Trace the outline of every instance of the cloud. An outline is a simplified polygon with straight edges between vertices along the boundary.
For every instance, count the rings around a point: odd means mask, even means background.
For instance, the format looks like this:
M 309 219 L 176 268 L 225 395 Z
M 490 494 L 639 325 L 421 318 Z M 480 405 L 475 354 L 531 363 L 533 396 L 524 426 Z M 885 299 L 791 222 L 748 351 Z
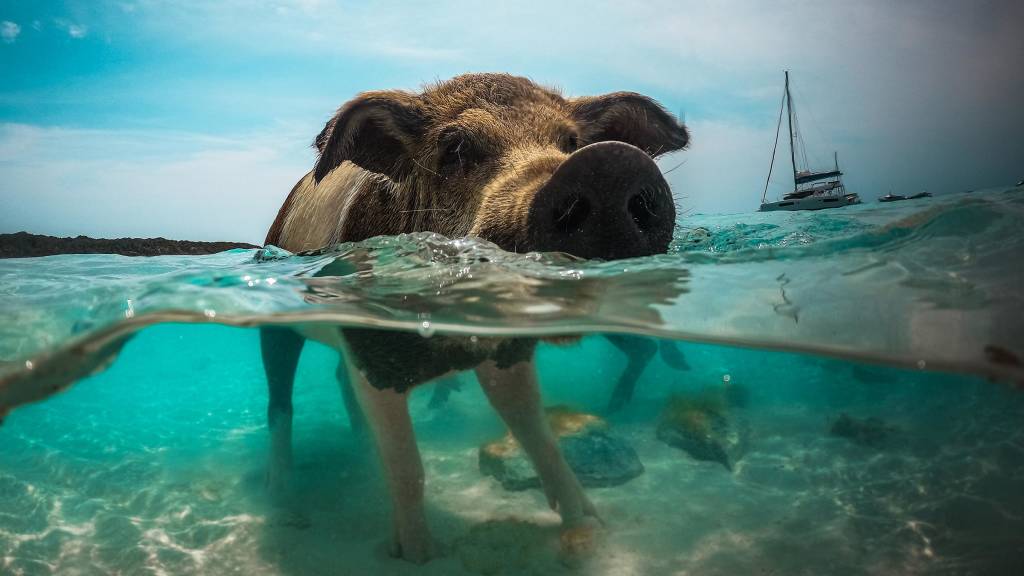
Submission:
M 64 19 L 56 19 L 55 23 L 58 28 L 65 31 L 71 38 L 78 39 L 86 37 L 88 33 L 88 28 L 86 25 L 80 24 Z
M 2 21 L 0 24 L 0 40 L 9 44 L 14 42 L 20 34 L 21 28 L 18 24 L 10 21 Z
M 267 181 L 224 190 L 240 201 L 252 194 L 271 199 L 308 167 L 308 159 L 296 160 L 332 109 L 353 93 L 367 89 L 408 88 L 466 71 L 508 71 L 560 86 L 571 96 L 632 89 L 652 95 L 674 112 L 685 111 L 694 136 L 691 149 L 660 162 L 665 170 L 687 160 L 667 177 L 689 211 L 710 212 L 756 210 L 768 166 L 785 69 L 793 70 L 794 94 L 807 146 L 817 166 L 828 165 L 836 149 L 849 187 L 867 200 L 886 191 L 951 191 L 1017 181 L 1024 143 L 1017 133 L 1024 122 L 1022 61 L 1024 48 L 1016 23 L 1024 20 L 1024 2 L 1004 0 L 815 2 L 783 0 L 777 3 L 678 0 L 490 3 L 439 0 L 429 3 L 346 3 L 311 0 L 224 0 L 215 3 L 184 0 L 171 3 L 130 3 L 131 15 L 115 8 L 74 15 L 124 46 L 153 46 L 112 75 L 100 73 L 57 79 L 40 89 L 35 67 L 22 88 L 0 90 L 0 106 L 21 112 L 7 117 L 26 122 L 75 122 L 88 125 L 177 126 L 231 133 L 224 142 L 198 136 L 155 135 L 161 145 L 148 162 L 174 179 L 186 161 L 202 167 L 208 178 L 190 182 L 197 186 L 235 172 L 205 163 L 214 157 L 237 159 L 249 173 L 267 174 Z M 39 152 L 47 164 L 67 168 L 82 160 L 109 174 L 127 174 L 111 168 L 112 159 L 95 158 L 109 144 L 126 157 L 138 156 L 147 138 L 139 134 L 69 132 L 63 145 L 46 137 L 56 151 L 71 142 L 92 143 L 63 154 Z M 270 137 L 254 148 L 238 134 L 239 126 L 263 126 L 284 116 L 304 129 L 290 149 Z M 0 193 L 15 189 L 3 182 L 16 165 L 6 162 L 0 149 Z M 785 160 L 768 197 L 787 191 Z M 252 167 L 255 158 L 269 150 L 265 166 Z M 81 175 L 99 193 L 98 175 Z M 25 190 L 32 190 L 33 180 L 22 179 Z M 71 21 L 60 28 L 72 36 Z
M 281 203 L 293 185 L 312 166 L 312 155 L 304 134 L 301 139 L 284 128 L 279 132 L 220 137 L 188 133 L 75 129 L 0 123 L 0 198 L 4 207 L 0 214 L 0 232 L 25 231 L 57 235 L 83 234 L 101 237 L 160 236 L 177 239 L 261 242 Z
M 409 59 L 426 62 L 449 62 L 463 59 L 465 52 L 448 47 L 442 37 L 422 33 L 429 31 L 451 33 L 443 27 L 445 7 L 430 9 L 410 3 L 382 4 L 328 2 L 324 0 L 279 0 L 275 2 L 249 2 L 245 0 L 224 0 L 220 2 L 181 2 L 140 7 L 139 12 L 143 12 L 140 25 L 148 27 L 151 34 L 209 46 L 217 45 L 259 53 L 297 53 L 325 58 L 341 56 L 380 56 L 398 61 Z M 466 5 L 463 10 L 486 11 L 490 9 Z
M 69 35 L 73 38 L 82 38 L 86 36 L 87 32 L 87 28 L 82 25 L 70 24 L 67 29 Z
M 751 212 L 759 206 L 770 161 L 771 147 L 774 136 L 774 127 L 754 128 L 740 122 L 699 120 L 687 123 L 692 135 L 691 148 L 659 159 L 658 163 L 678 200 L 679 214 Z M 770 198 L 788 191 L 786 179 L 773 176 L 768 192 Z

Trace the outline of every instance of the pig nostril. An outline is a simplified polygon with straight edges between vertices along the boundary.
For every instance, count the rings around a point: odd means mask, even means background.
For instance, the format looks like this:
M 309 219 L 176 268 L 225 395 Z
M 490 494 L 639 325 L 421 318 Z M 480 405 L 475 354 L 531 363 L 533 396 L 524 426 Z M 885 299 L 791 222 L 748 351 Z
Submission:
M 646 189 L 642 189 L 641 191 L 630 198 L 627 205 L 627 209 L 631 217 L 640 231 L 645 232 L 649 231 L 657 218 L 650 192 Z
M 554 224 L 555 229 L 564 233 L 571 233 L 580 229 L 590 213 L 591 209 L 590 202 L 586 197 L 576 196 L 571 196 L 564 199 L 558 206 L 554 213 L 555 217 Z

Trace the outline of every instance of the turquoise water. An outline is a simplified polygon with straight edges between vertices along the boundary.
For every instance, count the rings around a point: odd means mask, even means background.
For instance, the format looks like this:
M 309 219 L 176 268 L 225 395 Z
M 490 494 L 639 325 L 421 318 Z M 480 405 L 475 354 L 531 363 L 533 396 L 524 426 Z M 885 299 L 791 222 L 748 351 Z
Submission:
M 554 574 L 1013 574 L 1024 561 L 1024 289 L 1024 190 L 1009 188 L 885 205 L 864 205 L 827 212 L 691 216 L 682 221 L 670 255 L 609 263 L 582 262 L 559 256 L 504 254 L 485 242 L 424 235 L 372 240 L 308 255 L 238 251 L 203 257 L 68 256 L 0 261 L 0 409 L 12 409 L 0 427 L 0 574 Z M 388 558 L 382 543 L 389 530 L 388 500 L 371 450 L 351 433 L 335 376 L 337 353 L 317 343 L 306 345 L 295 385 L 295 478 L 287 502 L 270 500 L 263 485 L 267 461 L 266 392 L 255 325 L 336 323 L 413 331 L 428 339 L 448 334 L 523 336 L 589 333 L 575 346 L 540 345 L 537 360 L 545 402 L 606 415 L 611 430 L 635 448 L 645 472 L 622 485 L 588 490 L 606 524 L 601 545 L 579 567 L 565 567 L 557 554 L 558 520 L 538 490 L 510 492 L 478 470 L 477 448 L 504 430 L 469 374 L 441 407 L 430 407 L 434 384 L 413 391 L 412 410 L 427 474 L 427 516 L 445 555 L 419 568 Z M 747 439 L 731 470 L 663 443 L 654 432 L 667 399 L 708 389 L 745 391 L 727 418 Z M 644 371 L 631 404 L 609 416 L 604 410 L 626 360 L 601 332 L 631 332 L 675 341 L 689 368 L 678 370 L 656 357 Z M 829 433 L 841 414 L 876 423 L 884 438 L 861 442 Z

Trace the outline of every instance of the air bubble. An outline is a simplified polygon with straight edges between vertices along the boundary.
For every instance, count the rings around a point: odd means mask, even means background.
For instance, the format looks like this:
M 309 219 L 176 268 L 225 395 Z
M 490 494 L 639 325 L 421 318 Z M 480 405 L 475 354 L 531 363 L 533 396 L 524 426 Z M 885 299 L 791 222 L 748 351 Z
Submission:
M 428 338 L 432 336 L 435 331 L 429 320 L 423 320 L 420 324 L 418 328 L 418 333 L 423 337 Z
M 731 380 L 731 378 L 730 374 L 724 374 L 722 380 L 723 378 L 723 383 L 724 383 L 728 384 Z

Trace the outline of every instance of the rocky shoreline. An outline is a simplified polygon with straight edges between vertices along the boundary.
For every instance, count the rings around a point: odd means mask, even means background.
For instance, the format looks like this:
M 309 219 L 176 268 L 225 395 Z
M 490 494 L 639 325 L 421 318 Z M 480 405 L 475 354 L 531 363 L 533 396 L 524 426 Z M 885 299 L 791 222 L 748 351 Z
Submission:
M 235 248 L 252 249 L 260 247 L 251 244 L 235 242 L 203 242 L 179 240 L 171 240 L 160 237 L 156 238 L 133 238 L 101 239 L 84 236 L 70 237 L 58 237 L 19 232 L 7 234 L 0 234 L 0 258 L 38 257 L 62 254 L 118 254 L 128 256 L 193 255 L 212 254 Z

